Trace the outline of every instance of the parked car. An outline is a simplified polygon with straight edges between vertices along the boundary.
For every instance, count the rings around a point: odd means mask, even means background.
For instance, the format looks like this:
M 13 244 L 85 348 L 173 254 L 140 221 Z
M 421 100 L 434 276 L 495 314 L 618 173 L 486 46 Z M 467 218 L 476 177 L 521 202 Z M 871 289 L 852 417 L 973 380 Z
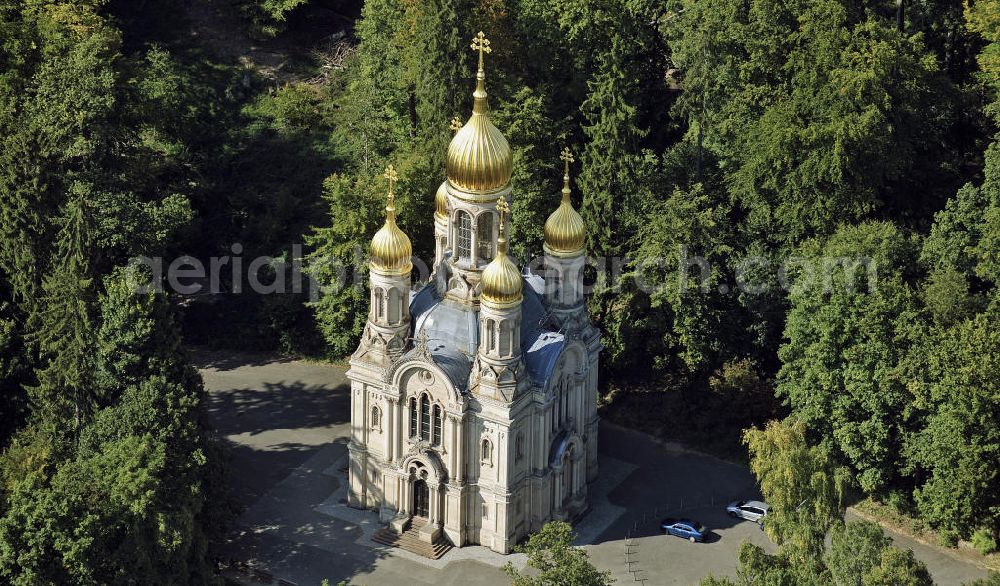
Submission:
M 661 531 L 665 534 L 673 535 L 687 539 L 692 542 L 703 542 L 709 530 L 703 525 L 695 521 L 688 519 L 682 519 L 666 518 L 661 521 Z
M 764 502 L 753 500 L 743 500 L 731 503 L 726 508 L 727 513 L 732 517 L 752 521 L 762 525 L 770 507 Z

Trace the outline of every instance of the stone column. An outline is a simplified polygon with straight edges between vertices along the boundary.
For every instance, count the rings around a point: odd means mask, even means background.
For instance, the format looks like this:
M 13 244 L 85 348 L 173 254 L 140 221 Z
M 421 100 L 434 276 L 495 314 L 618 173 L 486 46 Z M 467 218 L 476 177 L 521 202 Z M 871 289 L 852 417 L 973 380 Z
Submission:
M 438 486 L 434 486 L 429 489 L 430 503 L 429 509 L 430 523 L 436 526 L 439 522 L 439 506 L 438 502 L 439 492 Z
M 457 427 L 458 431 L 457 436 L 457 445 L 456 456 L 458 461 L 456 474 L 457 478 L 457 482 L 462 483 L 465 478 L 465 471 L 466 467 L 465 456 L 465 439 L 464 418 L 457 418 Z
M 448 434 L 447 443 L 449 447 L 449 455 L 448 466 L 450 479 L 453 481 L 457 480 L 457 429 L 455 416 L 448 414 Z
M 396 413 L 396 432 L 394 436 L 396 443 L 396 448 L 394 451 L 396 456 L 402 457 L 403 453 L 403 439 L 409 432 L 409 421 L 406 417 L 407 408 L 403 404 L 407 400 L 401 396 L 395 405 Z
M 384 453 L 386 462 L 392 462 L 393 458 L 394 436 L 394 415 L 395 399 L 386 396 L 383 410 L 385 414 L 384 421 L 384 430 L 385 448 Z
M 408 515 L 410 511 L 410 494 L 408 477 L 404 475 L 400 479 L 400 504 L 401 502 L 400 512 L 405 515 Z

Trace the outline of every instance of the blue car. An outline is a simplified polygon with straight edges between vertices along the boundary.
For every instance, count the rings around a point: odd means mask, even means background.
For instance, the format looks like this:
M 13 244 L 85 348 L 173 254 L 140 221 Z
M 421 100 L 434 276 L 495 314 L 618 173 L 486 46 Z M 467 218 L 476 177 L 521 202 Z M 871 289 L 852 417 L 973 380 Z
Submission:
M 682 519 L 666 518 L 661 521 L 661 531 L 665 534 L 673 535 L 687 539 L 692 542 L 703 542 L 709 530 L 703 525 L 695 521 L 688 519 Z

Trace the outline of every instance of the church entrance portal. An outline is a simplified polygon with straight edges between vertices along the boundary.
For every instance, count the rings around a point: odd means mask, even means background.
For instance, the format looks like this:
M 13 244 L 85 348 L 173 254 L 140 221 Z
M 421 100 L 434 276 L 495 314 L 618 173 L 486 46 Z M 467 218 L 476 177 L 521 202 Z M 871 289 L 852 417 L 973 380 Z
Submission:
M 420 479 L 413 482 L 413 491 L 414 513 L 415 516 L 426 518 L 429 516 L 429 490 L 425 480 Z

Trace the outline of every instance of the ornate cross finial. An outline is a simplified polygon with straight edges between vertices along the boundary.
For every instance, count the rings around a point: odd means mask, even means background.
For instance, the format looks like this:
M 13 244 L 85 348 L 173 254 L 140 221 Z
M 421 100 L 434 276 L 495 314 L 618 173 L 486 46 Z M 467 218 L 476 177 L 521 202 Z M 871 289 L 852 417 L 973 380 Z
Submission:
M 390 164 L 386 169 L 383 175 L 383 177 L 387 179 L 388 183 L 388 195 L 387 197 L 389 205 L 392 205 L 394 198 L 394 192 L 395 184 L 398 179 L 398 175 L 393 165 Z
M 454 116 L 450 123 L 450 128 L 454 133 L 461 129 L 463 125 L 460 118 L 458 116 Z
M 567 148 L 569 147 L 564 147 L 560 155 L 560 159 L 565 162 L 565 174 L 568 175 L 569 173 L 569 164 L 575 161 L 572 152 Z
M 415 349 L 419 352 L 423 354 L 428 354 L 428 347 L 429 337 L 425 330 L 421 329 L 417 334 L 414 339 L 415 345 Z
M 504 232 L 505 226 L 505 219 L 510 210 L 509 206 L 505 198 L 501 197 L 497 203 L 496 208 L 499 213 L 500 217 L 499 222 L 499 226 L 501 234 Z
M 481 71 L 484 67 L 484 53 L 491 53 L 490 42 L 481 30 L 473 40 L 471 44 L 472 49 L 479 52 L 479 68 Z

